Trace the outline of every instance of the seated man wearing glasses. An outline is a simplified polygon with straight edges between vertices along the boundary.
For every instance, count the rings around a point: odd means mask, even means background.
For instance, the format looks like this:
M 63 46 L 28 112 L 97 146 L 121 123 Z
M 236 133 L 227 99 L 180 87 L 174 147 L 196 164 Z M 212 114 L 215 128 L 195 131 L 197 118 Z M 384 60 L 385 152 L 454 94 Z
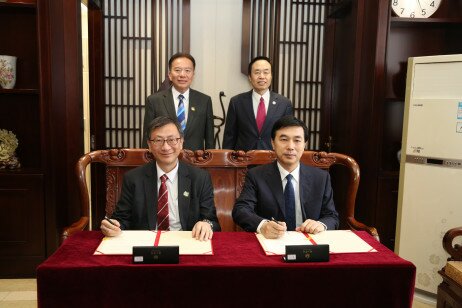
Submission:
M 214 196 L 211 178 L 207 171 L 186 164 L 179 161 L 178 157 L 183 147 L 183 135 L 178 122 L 170 118 L 161 116 L 155 119 L 149 125 L 149 149 L 156 160 L 131 170 L 124 175 L 121 194 L 115 210 L 111 218 L 102 220 L 100 228 L 105 236 L 115 236 L 120 234 L 122 230 L 177 230 L 192 231 L 192 236 L 199 240 L 211 240 L 214 231 L 219 231 L 220 229 L 214 204 Z
M 189 53 L 176 53 L 169 60 L 169 69 L 168 76 L 172 85 L 169 89 L 152 94 L 147 98 L 145 106 L 144 126 L 142 147 L 146 147 L 149 132 L 148 127 L 149 123 L 158 116 L 167 116 L 173 119 L 177 119 L 184 134 L 184 141 L 183 148 L 191 150 L 214 149 L 214 123 L 211 97 L 200 92 L 190 88 L 190 86 L 194 78 L 195 68 L 195 60 Z

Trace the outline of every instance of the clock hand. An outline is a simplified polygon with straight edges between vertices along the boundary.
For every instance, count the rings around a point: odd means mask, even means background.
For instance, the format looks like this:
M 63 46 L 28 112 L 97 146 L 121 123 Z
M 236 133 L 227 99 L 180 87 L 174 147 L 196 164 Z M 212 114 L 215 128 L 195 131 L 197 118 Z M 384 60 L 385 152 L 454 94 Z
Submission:
M 420 3 L 420 0 L 417 0 L 419 6 L 421 11 L 422 11 L 422 7 Z

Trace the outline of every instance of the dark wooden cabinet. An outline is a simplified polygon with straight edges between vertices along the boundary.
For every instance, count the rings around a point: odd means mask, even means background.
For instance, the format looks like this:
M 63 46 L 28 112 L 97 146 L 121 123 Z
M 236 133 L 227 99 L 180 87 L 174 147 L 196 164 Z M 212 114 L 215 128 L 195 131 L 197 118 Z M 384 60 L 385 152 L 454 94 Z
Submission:
M 394 249 L 399 168 L 398 153 L 401 146 L 407 63 L 409 57 L 433 55 L 462 53 L 462 0 L 443 0 L 441 6 L 430 18 L 424 19 L 400 18 L 393 15 L 389 0 L 351 0 L 341 1 L 340 9 L 329 17 L 326 28 L 326 55 L 324 72 L 326 88 L 324 92 L 324 103 L 328 108 L 327 113 L 331 114 L 328 131 L 332 139 L 332 151 L 348 154 L 356 159 L 361 169 L 361 181 L 357 201 L 358 219 L 377 228 L 382 242 L 390 248 Z
M 0 277 L 25 277 L 34 275 L 36 266 L 45 259 L 46 255 L 44 178 L 45 172 L 43 138 L 44 111 L 42 97 L 42 88 L 40 80 L 40 53 L 39 46 L 40 32 L 38 28 L 38 10 L 36 3 L 0 3 L 0 54 L 17 56 L 16 83 L 13 90 L 0 89 L 0 129 L 5 129 L 11 131 L 17 136 L 19 143 L 16 153 L 21 163 L 21 168 L 13 170 L 0 169 Z
M 43 261 L 46 255 L 45 244 L 44 190 L 43 176 L 37 172 L 34 173 L 30 170 L 25 173 L 23 171 L 0 173 L 0 209 L 2 214 L 0 217 L 0 272 L 2 277 L 24 277 L 31 276 L 31 273 L 35 273 L 35 269 L 38 264 Z

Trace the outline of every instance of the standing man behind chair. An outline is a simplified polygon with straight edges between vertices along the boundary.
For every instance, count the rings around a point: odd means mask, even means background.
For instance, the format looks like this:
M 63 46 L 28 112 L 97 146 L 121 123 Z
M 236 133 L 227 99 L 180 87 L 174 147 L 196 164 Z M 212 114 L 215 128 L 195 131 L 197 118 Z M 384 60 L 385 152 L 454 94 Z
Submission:
M 121 233 L 121 230 L 178 230 L 191 231 L 194 238 L 201 240 L 211 239 L 214 231 L 219 231 L 220 227 L 216 215 L 212 182 L 210 176 L 207 171 L 179 162 L 178 157 L 181 152 L 183 143 L 183 135 L 177 122 L 167 117 L 161 116 L 152 121 L 148 129 L 150 133 L 149 149 L 156 160 L 131 170 L 125 174 L 123 181 L 121 195 L 111 219 L 104 219 L 101 223 L 101 231 L 108 236 L 115 236 Z
M 292 105 L 289 99 L 283 96 L 269 90 L 272 79 L 272 67 L 269 58 L 260 56 L 255 58 L 249 63 L 248 70 L 248 78 L 254 90 L 239 94 L 231 98 L 226 119 L 223 141 L 223 149 L 244 150 L 271 150 L 271 129 L 276 121 L 284 115 L 293 115 L 293 110 Z
M 169 71 L 168 76 L 173 85 L 170 89 L 158 92 L 149 96 L 146 101 L 145 110 L 143 136 L 143 146 L 147 146 L 149 123 L 158 116 L 167 116 L 173 119 L 178 119 L 184 134 L 184 148 L 191 150 L 214 149 L 214 134 L 212 102 L 211 97 L 190 88 L 195 72 L 195 60 L 189 53 L 176 53 L 169 60 Z
M 303 122 L 292 116 L 285 116 L 276 122 L 271 131 L 272 143 L 277 159 L 274 163 L 260 166 L 250 169 L 247 173 L 243 189 L 235 204 L 232 214 L 234 220 L 239 226 L 248 231 L 261 233 L 267 238 L 277 238 L 282 236 L 286 230 L 293 230 L 311 233 L 316 233 L 326 230 L 337 229 L 339 224 L 338 214 L 335 209 L 329 173 L 324 170 L 299 163 L 308 137 L 307 128 Z

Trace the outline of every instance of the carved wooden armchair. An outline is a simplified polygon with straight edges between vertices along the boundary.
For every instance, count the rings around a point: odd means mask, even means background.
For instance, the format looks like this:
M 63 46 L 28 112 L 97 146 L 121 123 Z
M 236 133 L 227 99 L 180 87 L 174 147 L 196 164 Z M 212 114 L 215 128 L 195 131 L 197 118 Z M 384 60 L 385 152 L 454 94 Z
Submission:
M 218 218 L 223 231 L 240 231 L 239 227 L 234 224 L 232 217 L 232 211 L 236 198 L 240 195 L 244 182 L 247 169 L 251 166 L 270 163 L 276 159 L 275 153 L 271 151 L 251 151 L 247 152 L 226 150 L 210 150 L 193 152 L 188 150 L 183 150 L 180 159 L 185 162 L 207 170 L 210 174 L 213 182 L 215 203 Z M 153 160 L 151 153 L 146 149 L 111 149 L 91 152 L 80 158 L 76 165 L 81 201 L 81 218 L 76 222 L 64 230 L 62 237 L 64 239 L 76 232 L 87 228 L 89 220 L 89 198 L 85 171 L 87 166 L 94 163 L 103 163 L 106 167 L 106 204 L 105 209 L 107 214 L 111 215 L 115 207 L 121 191 L 122 179 L 126 171 Z M 355 230 L 365 230 L 378 240 L 378 233 L 374 227 L 370 227 L 360 222 L 355 219 L 355 200 L 360 178 L 359 167 L 353 158 L 342 154 L 309 151 L 305 151 L 301 160 L 305 164 L 325 169 L 335 165 L 343 165 L 348 172 L 348 182 L 345 197 L 342 203 L 336 203 L 340 218 L 340 224 Z
M 450 256 L 448 264 L 438 273 L 443 277 L 443 282 L 438 286 L 437 297 L 437 308 L 450 307 L 455 308 L 462 307 L 462 245 L 458 244 L 454 244 L 454 238 L 462 236 L 462 227 L 454 228 L 447 231 L 443 238 L 443 246 L 445 250 Z

